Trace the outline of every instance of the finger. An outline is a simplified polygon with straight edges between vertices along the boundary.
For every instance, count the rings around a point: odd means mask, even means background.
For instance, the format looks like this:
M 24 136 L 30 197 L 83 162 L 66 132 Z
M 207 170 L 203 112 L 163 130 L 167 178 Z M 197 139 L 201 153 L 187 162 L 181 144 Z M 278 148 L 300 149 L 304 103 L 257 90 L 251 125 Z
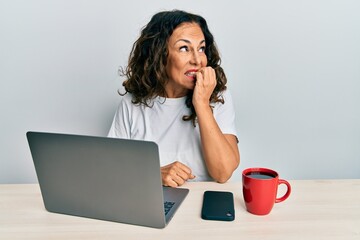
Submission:
M 185 181 L 189 178 L 189 174 L 181 169 L 177 169 L 176 173 L 173 175 L 174 180 L 175 179 L 180 178 Z
M 202 82 L 204 78 L 204 73 L 205 75 L 204 70 L 204 68 L 199 69 L 196 73 L 196 83 L 198 83 Z
M 216 85 L 216 75 L 215 70 L 211 67 L 206 67 L 206 70 L 205 71 L 207 83 L 213 85 L 215 83 Z
M 178 172 L 177 172 L 181 177 L 182 175 L 183 179 L 187 180 L 188 178 L 192 178 L 196 177 L 192 174 L 192 170 L 189 167 L 184 164 L 180 162 L 176 162 L 176 166 L 178 167 Z
M 178 187 L 178 185 L 173 179 L 170 175 L 168 175 L 164 178 L 163 179 L 163 185 L 165 186 L 174 187 Z
M 179 170 L 177 173 L 177 175 L 183 179 L 183 181 L 185 181 L 189 179 L 194 179 L 195 177 L 191 172 L 190 170 L 190 172 L 186 172 L 182 170 Z
M 196 76 L 197 80 L 196 84 L 206 88 L 210 87 L 212 90 L 216 85 L 216 75 L 215 70 L 211 67 L 204 67 L 206 68 L 202 68 L 198 71 Z
M 184 184 L 187 179 L 183 179 L 182 177 L 178 175 L 174 175 L 173 177 L 172 175 L 172 180 L 178 185 L 176 186 L 180 186 Z
M 187 171 L 186 166 L 181 164 L 182 163 L 174 163 L 168 171 L 167 171 L 166 175 L 170 176 L 170 177 L 178 183 L 182 183 L 180 182 L 185 181 L 189 178 L 189 175 Z
M 164 184 L 162 184 L 166 186 L 177 187 L 182 185 L 189 179 L 193 179 L 196 177 L 192 175 L 185 179 L 178 175 L 168 175 L 168 180 L 166 181 L 166 185 Z
M 176 187 L 182 185 L 188 179 L 188 175 L 177 166 L 175 166 L 180 164 L 173 164 L 170 170 L 167 171 L 164 175 L 165 182 L 171 186 Z
M 166 186 L 175 188 L 179 186 L 174 180 L 172 180 L 163 185 Z

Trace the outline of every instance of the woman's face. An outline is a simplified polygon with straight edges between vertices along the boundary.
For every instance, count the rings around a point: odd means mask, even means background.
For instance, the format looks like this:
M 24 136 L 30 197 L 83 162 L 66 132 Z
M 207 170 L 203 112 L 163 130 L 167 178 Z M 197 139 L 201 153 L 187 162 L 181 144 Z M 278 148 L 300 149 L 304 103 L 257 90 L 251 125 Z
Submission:
M 205 37 L 199 25 L 195 23 L 183 23 L 174 30 L 168 41 L 168 55 L 166 69 L 167 74 L 169 78 L 165 88 L 166 93 L 168 98 L 176 98 L 185 96 L 188 92 L 190 90 L 194 89 L 196 80 L 195 73 L 201 68 L 207 66 L 207 58 L 205 54 Z

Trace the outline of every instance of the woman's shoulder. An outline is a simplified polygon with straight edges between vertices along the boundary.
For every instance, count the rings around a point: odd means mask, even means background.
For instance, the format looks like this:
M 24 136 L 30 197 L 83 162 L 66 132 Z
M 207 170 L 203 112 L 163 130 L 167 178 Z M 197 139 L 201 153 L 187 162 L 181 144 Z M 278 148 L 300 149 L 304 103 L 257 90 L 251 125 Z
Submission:
M 232 97 L 232 96 L 229 90 L 225 90 L 218 94 L 219 99 L 222 99 L 223 101 L 216 102 L 213 106 L 213 109 L 214 115 L 224 114 L 222 113 L 226 112 L 233 112 L 234 110 L 234 103 Z
M 153 104 L 154 99 L 148 100 L 147 104 L 141 102 L 135 102 L 134 96 L 130 93 L 128 92 L 124 94 L 122 94 L 120 95 L 119 108 L 127 109 L 127 111 L 132 112 L 140 111 L 144 111 L 150 107 L 154 105 Z
M 118 107 L 118 111 L 123 113 L 126 112 L 131 112 L 134 106 L 134 104 L 132 102 L 132 97 L 130 93 L 126 93 L 124 94 L 120 94 L 119 96 Z
M 232 101 L 232 98 L 231 93 L 229 89 L 227 89 L 223 91 L 219 94 L 221 98 L 222 97 L 224 100 L 224 101 L 228 100 Z
M 133 97 L 132 94 L 127 92 L 128 93 L 123 93 L 125 94 L 121 93 L 120 96 L 120 101 L 119 99 L 121 105 L 125 104 L 126 105 L 132 104 Z
M 230 92 L 231 91 L 227 89 L 219 93 L 218 94 L 218 98 L 223 101 L 216 102 L 215 107 L 217 106 L 220 107 L 224 105 L 231 105 L 233 104 L 232 97 Z
M 124 105 L 135 107 L 140 107 L 151 106 L 155 103 L 154 102 L 160 101 L 161 98 L 157 96 L 150 99 L 144 100 L 146 103 L 145 105 L 145 103 L 141 101 L 142 102 L 136 102 L 134 95 L 128 92 L 124 93 L 126 94 L 120 94 L 120 102 L 123 106 Z

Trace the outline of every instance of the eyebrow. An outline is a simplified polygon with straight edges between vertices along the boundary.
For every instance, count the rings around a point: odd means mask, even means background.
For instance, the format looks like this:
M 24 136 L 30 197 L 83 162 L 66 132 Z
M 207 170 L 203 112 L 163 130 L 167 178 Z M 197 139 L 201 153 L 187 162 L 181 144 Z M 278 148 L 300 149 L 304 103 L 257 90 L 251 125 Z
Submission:
M 183 41 L 189 44 L 191 43 L 191 41 L 186 39 L 181 39 L 177 40 L 174 44 L 174 45 L 179 42 L 182 41 Z M 200 41 L 199 45 L 200 45 L 205 42 L 205 38 L 204 40 Z

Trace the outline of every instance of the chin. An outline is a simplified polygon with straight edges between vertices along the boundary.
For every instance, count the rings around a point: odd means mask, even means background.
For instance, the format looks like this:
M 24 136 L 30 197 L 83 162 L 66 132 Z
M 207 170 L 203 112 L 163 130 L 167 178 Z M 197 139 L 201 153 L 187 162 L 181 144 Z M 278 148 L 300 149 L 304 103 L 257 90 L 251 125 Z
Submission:
M 192 91 L 193 89 L 194 91 L 195 85 L 196 84 L 193 84 L 187 88 Z

